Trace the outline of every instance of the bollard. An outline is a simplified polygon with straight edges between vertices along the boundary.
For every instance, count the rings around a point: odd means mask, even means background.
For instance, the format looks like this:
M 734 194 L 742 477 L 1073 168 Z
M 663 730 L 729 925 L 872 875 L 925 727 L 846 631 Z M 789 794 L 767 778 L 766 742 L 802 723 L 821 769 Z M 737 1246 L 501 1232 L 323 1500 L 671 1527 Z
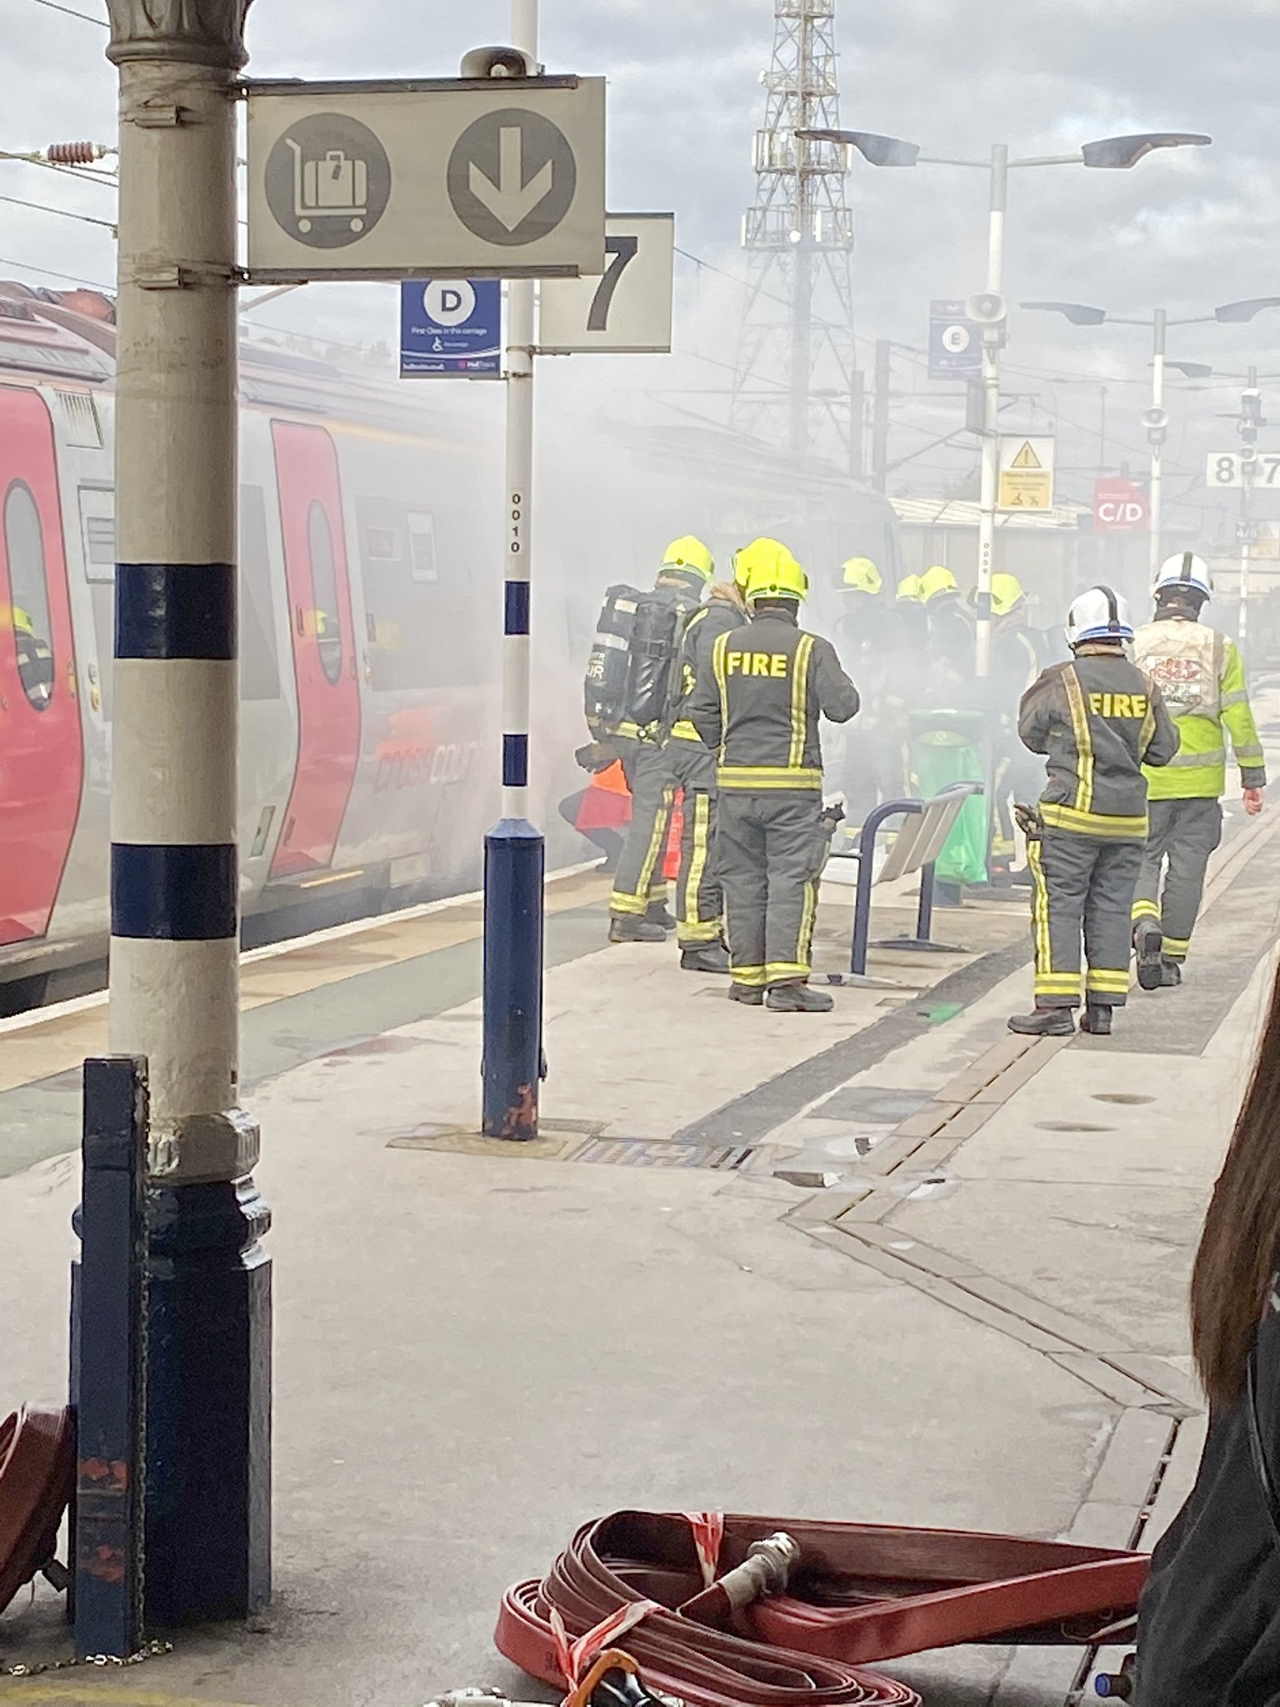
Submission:
M 482 1071 L 484 1136 L 524 1141 L 538 1136 L 539 1081 L 541 1073 L 544 841 L 528 822 L 507 820 L 498 825 L 485 837 L 485 891 L 487 915 L 491 922 L 484 935 L 483 982 L 485 992 Z
M 76 1472 L 72 1540 L 74 1642 L 77 1658 L 104 1654 L 121 1660 L 139 1650 L 143 1635 L 143 1497 L 145 1390 L 144 1326 L 146 1245 L 145 1194 L 148 1093 L 146 1062 L 139 1058 L 120 1056 L 85 1060 L 84 1071 L 82 1201 L 74 1219 L 83 1247 L 73 1275 L 72 1398 L 76 1416 Z

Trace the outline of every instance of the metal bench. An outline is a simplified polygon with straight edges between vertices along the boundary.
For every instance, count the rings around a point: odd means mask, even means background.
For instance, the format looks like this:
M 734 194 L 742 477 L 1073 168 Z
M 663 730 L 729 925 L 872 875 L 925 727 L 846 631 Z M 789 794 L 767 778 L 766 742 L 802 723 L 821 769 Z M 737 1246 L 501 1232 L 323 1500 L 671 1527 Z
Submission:
M 956 948 L 931 941 L 935 862 L 968 798 L 984 793 L 981 781 L 954 783 L 930 800 L 910 799 L 882 802 L 867 815 L 853 848 L 832 851 L 831 859 L 855 859 L 858 863 L 850 968 L 852 979 L 865 979 L 873 885 L 920 873 L 920 891 L 915 936 L 879 941 L 874 946 L 920 952 L 962 952 Z M 874 871 L 876 836 L 885 823 L 894 818 L 904 818 L 879 874 Z M 849 976 L 833 974 L 833 981 L 849 982 Z

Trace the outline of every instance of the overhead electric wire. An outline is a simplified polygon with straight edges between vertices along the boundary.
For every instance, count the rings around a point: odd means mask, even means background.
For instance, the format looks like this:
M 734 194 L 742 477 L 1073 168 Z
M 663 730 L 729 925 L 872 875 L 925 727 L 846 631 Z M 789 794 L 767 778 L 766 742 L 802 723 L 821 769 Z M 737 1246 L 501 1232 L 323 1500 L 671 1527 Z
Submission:
M 33 0 L 34 3 L 44 7 L 79 19 L 105 29 L 110 29 L 109 23 L 105 20 L 60 3 L 59 0 Z
M 39 211 L 43 211 L 64 217 L 103 227 L 115 234 L 117 228 L 114 222 L 107 221 L 44 203 L 29 201 L 8 195 L 0 195 L 0 201 Z
M 105 285 L 98 281 L 38 266 L 16 259 L 0 257 L 0 266 L 16 267 L 24 271 L 37 273 L 43 276 L 87 286 L 110 295 L 115 290 L 115 285 Z

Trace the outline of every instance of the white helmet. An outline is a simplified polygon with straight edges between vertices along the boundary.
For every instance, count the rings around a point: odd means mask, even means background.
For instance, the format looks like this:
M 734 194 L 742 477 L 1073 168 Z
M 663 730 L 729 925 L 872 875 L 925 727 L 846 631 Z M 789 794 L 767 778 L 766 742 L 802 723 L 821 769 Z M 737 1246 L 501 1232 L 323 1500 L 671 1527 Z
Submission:
M 1068 642 L 1072 648 L 1089 641 L 1106 640 L 1133 640 L 1133 631 L 1126 601 L 1108 586 L 1098 585 L 1079 595 L 1070 606 L 1066 627 Z
M 1157 594 L 1168 589 L 1179 588 L 1199 593 L 1205 601 L 1212 596 L 1213 584 L 1209 567 L 1203 558 L 1188 551 L 1171 556 L 1162 564 L 1155 580 L 1153 591 Z

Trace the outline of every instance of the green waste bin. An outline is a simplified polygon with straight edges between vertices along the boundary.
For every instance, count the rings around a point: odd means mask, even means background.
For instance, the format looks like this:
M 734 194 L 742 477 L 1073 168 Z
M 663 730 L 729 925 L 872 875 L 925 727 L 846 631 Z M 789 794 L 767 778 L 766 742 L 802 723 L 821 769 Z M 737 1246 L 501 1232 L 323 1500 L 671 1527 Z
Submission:
M 983 781 L 982 734 L 984 720 L 981 713 L 948 708 L 910 712 L 910 764 L 912 785 L 920 797 L 927 800 L 954 783 Z M 981 793 L 967 799 L 937 858 L 934 874 L 939 881 L 973 885 L 986 883 L 987 802 Z

